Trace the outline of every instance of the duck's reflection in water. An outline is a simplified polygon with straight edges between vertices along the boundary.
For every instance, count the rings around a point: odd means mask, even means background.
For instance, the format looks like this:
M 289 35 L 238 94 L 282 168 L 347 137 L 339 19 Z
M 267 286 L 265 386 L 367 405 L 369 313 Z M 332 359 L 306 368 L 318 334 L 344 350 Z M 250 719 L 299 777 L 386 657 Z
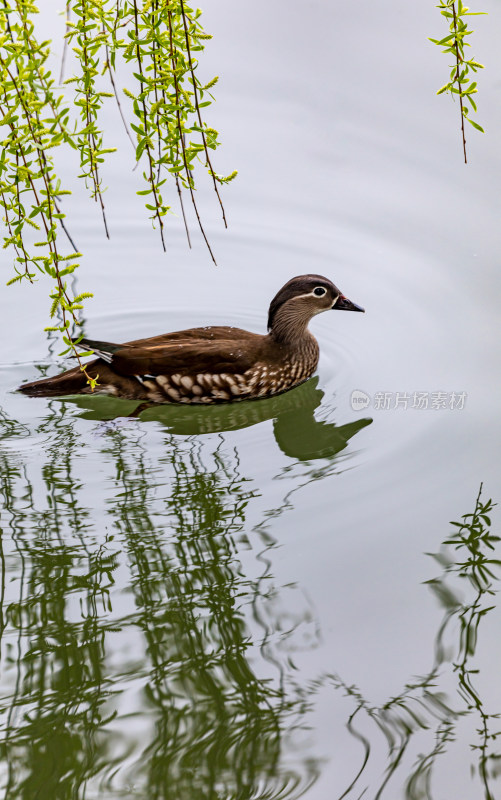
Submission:
M 140 414 L 140 420 L 160 422 L 173 434 L 186 436 L 231 431 L 246 428 L 272 419 L 275 440 L 284 454 L 297 460 L 310 460 L 334 457 L 345 448 L 349 440 L 359 431 L 371 423 L 372 419 L 364 418 L 339 426 L 329 421 L 316 421 L 314 413 L 320 406 L 324 393 L 318 387 L 318 376 L 291 391 L 268 399 L 210 406 L 183 406 L 179 404 L 171 404 L 144 406 L 133 402 L 104 397 L 75 397 L 70 400 L 83 409 L 85 419 L 108 420 Z
M 223 439 L 197 435 L 209 416 L 171 407 L 146 410 L 143 419 L 154 417 L 164 425 L 164 447 L 149 452 L 147 426 L 135 419 L 132 424 L 104 426 L 92 444 L 101 451 L 102 480 L 88 491 L 82 453 L 89 446 L 66 403 L 51 402 L 49 415 L 39 424 L 49 442 L 36 463 L 15 449 L 3 451 L 1 468 L 2 512 L 2 637 L 7 656 L 2 687 L 6 798 L 66 798 L 83 796 L 197 799 L 297 798 L 314 782 L 322 767 L 319 758 L 300 743 L 308 718 L 307 690 L 301 687 L 289 657 L 299 638 L 313 648 L 318 638 L 314 612 L 296 585 L 278 586 L 272 572 L 276 541 L 245 521 L 254 498 L 267 490 L 241 475 L 238 452 Z M 322 395 L 313 382 L 288 396 L 240 406 L 211 409 L 211 430 L 222 424 L 234 428 L 273 418 L 281 449 L 304 459 L 328 453 L 332 461 L 360 425 L 338 429 L 313 419 Z M 11 441 L 26 434 L 13 423 L 3 427 Z M 300 422 L 295 431 L 288 416 L 295 414 Z M 115 417 L 92 410 L 93 418 Z
M 292 510 L 291 494 L 301 489 L 295 479 L 281 503 L 272 508 L 265 497 L 268 489 L 242 474 L 238 451 L 223 434 L 209 438 L 193 432 L 210 418 L 169 407 L 144 412 L 162 417 L 161 445 L 150 450 L 149 426 L 136 419 L 126 425 L 102 426 L 92 443 L 68 405 L 54 402 L 39 426 L 45 437 L 44 450 L 32 454 L 26 444 L 35 432 L 2 414 L 0 444 L 0 569 L 1 724 L 5 800 L 132 797 L 177 800 L 246 800 L 300 797 L 319 777 L 324 752 L 302 740 L 317 693 L 324 699 L 334 685 L 353 703 L 346 726 L 363 752 L 339 798 L 403 796 L 410 800 L 433 797 L 433 769 L 458 742 L 461 722 L 476 716 L 471 762 L 476 767 L 478 796 L 492 800 L 501 757 L 496 749 L 497 709 L 487 709 L 473 662 L 482 622 L 493 609 L 497 566 L 489 518 L 491 504 L 480 499 L 436 557 L 443 575 L 428 582 L 444 607 L 431 669 L 379 707 L 369 702 L 359 688 L 319 664 L 319 679 L 305 684 L 294 666 L 295 652 L 318 645 L 316 614 L 293 581 L 276 581 L 277 546 L 269 519 Z M 313 419 L 321 396 L 313 381 L 289 395 L 255 404 L 211 409 L 212 425 L 241 426 L 271 418 L 281 450 L 299 461 L 320 455 L 334 469 L 349 437 L 367 424 L 367 420 L 340 427 Z M 96 446 L 101 478 L 88 489 L 83 454 Z M 307 480 L 317 480 L 327 473 L 306 463 Z M 266 510 L 249 522 L 258 497 Z M 378 739 L 381 735 L 388 748 L 382 760 Z M 455 681 L 459 695 L 451 700 L 451 679 Z M 118 412 L 96 414 L 96 418 L 116 417 Z

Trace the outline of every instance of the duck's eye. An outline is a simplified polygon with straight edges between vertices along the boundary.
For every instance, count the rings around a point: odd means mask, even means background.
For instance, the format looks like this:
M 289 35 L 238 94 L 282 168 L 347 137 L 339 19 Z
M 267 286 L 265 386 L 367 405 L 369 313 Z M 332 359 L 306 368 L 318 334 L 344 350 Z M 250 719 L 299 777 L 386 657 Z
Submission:
M 326 293 L 326 289 L 323 287 L 316 287 L 313 292 L 314 295 L 318 297 L 324 296 Z

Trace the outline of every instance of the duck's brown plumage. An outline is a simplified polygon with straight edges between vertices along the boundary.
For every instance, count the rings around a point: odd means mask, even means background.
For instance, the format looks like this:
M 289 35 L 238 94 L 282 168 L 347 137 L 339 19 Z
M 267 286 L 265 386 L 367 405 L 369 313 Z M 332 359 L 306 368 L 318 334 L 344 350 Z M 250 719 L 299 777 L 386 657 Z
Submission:
M 328 309 L 363 310 L 345 298 L 329 280 L 317 275 L 305 275 L 291 280 L 281 289 L 270 305 L 268 334 L 262 335 L 236 328 L 221 326 L 190 329 L 120 344 L 83 339 L 79 347 L 93 350 L 99 357 L 86 366 L 89 376 L 98 378 L 97 392 L 150 402 L 208 403 L 223 402 L 270 396 L 287 390 L 301 383 L 312 375 L 318 363 L 318 344 L 306 326 L 313 315 Z M 32 396 L 59 396 L 91 392 L 82 370 L 78 367 L 54 377 L 19 386 L 20 391 Z

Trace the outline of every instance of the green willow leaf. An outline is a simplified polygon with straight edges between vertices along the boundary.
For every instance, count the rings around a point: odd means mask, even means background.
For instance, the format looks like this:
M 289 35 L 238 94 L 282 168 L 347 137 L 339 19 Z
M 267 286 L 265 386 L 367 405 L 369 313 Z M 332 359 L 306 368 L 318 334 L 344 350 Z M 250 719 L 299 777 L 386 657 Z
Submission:
M 52 155 L 55 148 L 67 146 L 79 153 L 79 177 L 83 179 L 101 214 L 105 232 L 109 236 L 103 198 L 102 165 L 117 150 L 105 135 L 102 119 L 104 105 L 113 97 L 135 151 L 132 162 L 141 160 L 146 188 L 137 193 L 149 197 L 145 207 L 159 230 L 164 249 L 164 218 L 171 208 L 160 192 L 167 179 L 170 192 L 180 201 L 184 221 L 183 188 L 188 191 L 203 238 L 212 254 L 195 201 L 195 177 L 204 166 L 218 198 L 225 226 L 226 220 L 218 186 L 230 180 L 217 177 L 211 161 L 213 152 L 219 145 L 216 130 L 209 128 L 202 115 L 213 101 L 212 95 L 203 91 L 216 85 L 218 77 L 205 82 L 198 78 L 201 67 L 194 53 L 203 51 L 204 42 L 212 37 L 202 29 L 200 9 L 192 9 L 182 0 L 67 0 L 65 47 L 74 53 L 74 74 L 55 80 L 50 67 L 52 41 L 38 41 L 35 24 L 39 8 L 36 0 L 19 0 L 3 3 L 0 13 L 0 73 L 2 92 L 0 111 L 0 197 L 4 220 L 3 246 L 12 249 L 17 272 L 11 282 L 33 279 L 37 272 L 45 273 L 53 282 L 50 314 L 59 316 L 57 328 L 61 333 L 73 328 L 68 346 L 84 370 L 73 344 L 79 322 L 80 301 L 92 297 L 90 292 L 73 299 L 63 279 L 77 268 L 77 263 L 63 264 L 79 256 L 67 252 L 60 242 L 60 231 L 65 234 L 73 250 L 77 250 L 66 227 L 61 198 L 68 193 L 57 174 Z M 120 87 L 116 72 L 119 62 L 126 67 L 121 73 L 130 75 L 130 87 Z M 33 227 L 40 231 L 35 243 L 25 232 Z M 133 103 L 120 104 L 124 96 Z
M 452 55 L 455 63 L 450 73 L 450 81 L 437 91 L 437 95 L 448 93 L 452 96 L 457 95 L 459 99 L 459 107 L 461 118 L 461 125 L 464 160 L 467 162 L 464 118 L 476 129 L 483 132 L 483 128 L 468 116 L 468 109 L 462 102 L 469 102 L 473 111 L 477 111 L 476 103 L 472 100 L 471 95 L 477 92 L 477 82 L 470 82 L 469 73 L 482 69 L 483 65 L 473 59 L 467 60 L 465 56 L 464 48 L 471 45 L 464 39 L 474 33 L 468 27 L 465 17 L 482 15 L 486 12 L 470 12 L 468 7 L 464 6 L 461 0 L 440 0 L 437 7 L 442 15 L 447 21 L 449 33 L 441 39 L 429 38 L 431 42 L 440 47 L 447 45 L 441 52 Z

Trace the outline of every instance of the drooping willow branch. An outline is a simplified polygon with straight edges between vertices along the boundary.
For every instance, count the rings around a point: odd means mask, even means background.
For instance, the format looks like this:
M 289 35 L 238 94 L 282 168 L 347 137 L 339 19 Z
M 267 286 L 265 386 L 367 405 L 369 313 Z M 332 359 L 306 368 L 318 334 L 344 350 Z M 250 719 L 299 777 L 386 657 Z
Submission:
M 449 93 L 453 96 L 457 95 L 459 99 L 461 122 L 461 131 L 464 159 L 467 164 L 465 125 L 465 119 L 477 130 L 484 132 L 482 127 L 469 117 L 470 110 L 477 111 L 477 107 L 472 95 L 477 92 L 477 83 L 468 77 L 470 71 L 476 73 L 478 69 L 482 69 L 483 65 L 473 59 L 466 59 L 465 54 L 465 47 L 471 46 L 465 38 L 473 33 L 468 28 L 466 17 L 482 15 L 486 12 L 470 12 L 468 7 L 464 6 L 461 0 L 440 0 L 438 8 L 449 24 L 449 34 L 440 40 L 430 38 L 430 41 L 443 48 L 442 52 L 453 56 L 454 62 L 452 66 L 448 82 L 438 90 L 437 94 Z
M 80 175 L 99 207 L 105 230 L 109 234 L 103 198 L 102 167 L 106 157 L 116 149 L 106 142 L 101 119 L 102 106 L 110 98 L 115 101 L 135 147 L 135 161 L 143 166 L 144 189 L 139 189 L 154 226 L 158 227 L 165 250 L 165 216 L 172 210 L 166 195 L 172 189 L 179 199 L 189 241 L 182 191 L 187 189 L 203 237 L 213 257 L 195 199 L 195 167 L 205 167 L 213 184 L 226 223 L 218 186 L 234 179 L 236 172 L 224 177 L 214 172 L 210 152 L 219 147 L 218 133 L 205 122 L 202 115 L 214 99 L 210 91 L 218 77 L 204 84 L 199 77 L 197 56 L 210 36 L 201 27 L 199 10 L 194 10 L 181 0 L 67 0 L 65 46 L 61 68 L 74 73 L 58 88 L 50 69 L 51 41 L 38 41 L 34 23 L 38 9 L 35 0 L 0 0 L 0 196 L 5 226 L 3 244 L 14 251 L 15 276 L 8 282 L 34 280 L 42 272 L 53 281 L 51 316 L 58 315 L 60 324 L 47 329 L 61 331 L 67 348 L 73 352 L 85 372 L 73 340 L 82 302 L 90 293 L 73 296 L 65 280 L 77 267 L 78 252 L 65 253 L 57 241 L 60 227 L 75 251 L 59 201 L 66 192 L 54 168 L 51 149 L 62 146 L 74 148 L 80 155 Z M 122 91 L 129 100 L 129 119 L 122 109 L 119 86 L 124 70 L 129 77 Z M 73 52 L 73 63 L 66 63 L 67 51 Z M 70 108 L 77 108 L 78 118 L 71 118 Z

